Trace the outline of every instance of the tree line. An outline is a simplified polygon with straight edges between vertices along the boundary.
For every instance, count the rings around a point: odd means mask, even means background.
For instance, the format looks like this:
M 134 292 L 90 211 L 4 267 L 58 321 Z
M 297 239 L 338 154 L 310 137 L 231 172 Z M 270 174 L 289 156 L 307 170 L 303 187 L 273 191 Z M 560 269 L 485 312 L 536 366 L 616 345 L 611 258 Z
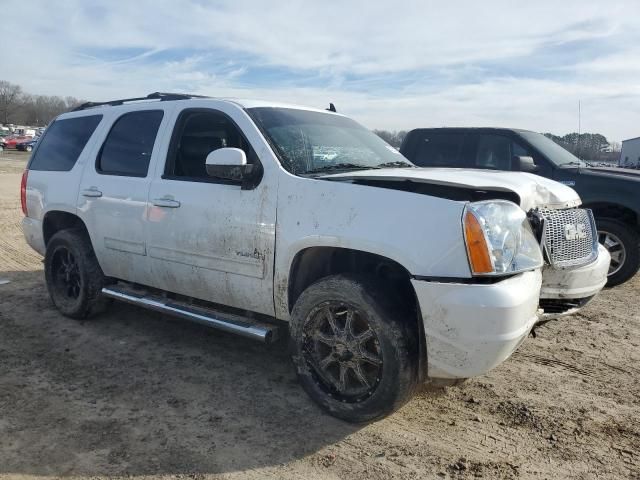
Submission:
M 73 109 L 85 101 L 70 96 L 66 97 L 29 94 L 23 91 L 20 85 L 13 84 L 7 81 L 0 80 L 0 124 L 9 124 L 35 126 L 45 126 L 54 118 L 58 115 L 64 112 Z
M 45 126 L 59 114 L 72 109 L 86 101 L 72 97 L 35 95 L 24 92 L 20 86 L 0 79 L 0 123 L 35 126 Z M 560 136 L 545 132 L 545 135 L 575 155 L 582 159 L 594 161 L 617 161 L 621 147 L 619 142 L 609 142 L 604 135 L 596 133 L 579 133 L 575 132 Z M 403 130 L 397 131 L 382 130 L 378 129 L 373 132 L 394 147 L 399 148 L 408 131 Z
M 620 156 L 621 146 L 620 142 L 609 142 L 604 135 L 597 133 L 581 133 L 573 132 L 563 136 L 559 136 L 549 133 L 543 134 L 579 158 L 588 161 L 594 161 L 617 162 Z

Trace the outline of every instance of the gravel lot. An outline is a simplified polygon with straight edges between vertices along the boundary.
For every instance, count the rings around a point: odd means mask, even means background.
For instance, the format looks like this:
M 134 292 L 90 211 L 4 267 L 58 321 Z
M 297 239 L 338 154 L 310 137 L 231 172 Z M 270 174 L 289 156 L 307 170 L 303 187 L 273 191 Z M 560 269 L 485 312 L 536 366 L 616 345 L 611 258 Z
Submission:
M 25 244 L 20 230 L 19 181 L 27 156 L 11 152 L 0 153 L 0 278 L 11 282 L 0 286 L 0 478 L 127 476 L 176 476 L 230 478 L 570 478 L 640 478 L 640 308 L 638 301 L 640 278 L 599 295 L 582 313 L 539 327 L 511 359 L 487 375 L 441 393 L 422 393 L 392 417 L 367 426 L 352 426 L 322 414 L 299 388 L 282 343 L 269 347 L 125 305 L 115 304 L 109 313 L 93 321 L 79 322 L 62 317 L 52 306 L 45 289 L 40 257 Z

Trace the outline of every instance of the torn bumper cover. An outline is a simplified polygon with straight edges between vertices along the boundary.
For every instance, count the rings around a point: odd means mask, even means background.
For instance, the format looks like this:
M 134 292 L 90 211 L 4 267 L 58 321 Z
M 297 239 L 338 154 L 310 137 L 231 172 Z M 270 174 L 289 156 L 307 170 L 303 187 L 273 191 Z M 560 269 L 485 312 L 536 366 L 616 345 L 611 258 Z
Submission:
M 597 260 L 588 265 L 572 270 L 555 269 L 547 264 L 543 269 L 542 278 L 543 278 L 540 299 L 540 306 L 544 311 L 541 319 L 549 319 L 574 313 L 584 306 L 594 296 L 603 288 L 607 281 L 607 277 L 610 261 L 610 254 L 602 245 L 598 245 L 598 255 Z
M 427 376 L 432 379 L 444 379 L 467 378 L 484 374 L 507 359 L 526 337 L 536 321 L 541 283 L 541 272 L 537 270 L 520 274 L 492 284 L 477 284 L 445 283 L 417 280 L 412 280 L 422 313 L 426 338 Z
M 543 269 L 543 281 L 541 291 L 541 298 L 548 299 L 553 299 L 570 298 L 574 299 L 588 297 L 595 295 L 603 288 L 607 280 L 607 275 L 610 262 L 610 255 L 604 246 L 598 244 L 598 255 L 597 260 L 588 265 L 575 269 L 569 270 L 555 269 L 547 264 Z

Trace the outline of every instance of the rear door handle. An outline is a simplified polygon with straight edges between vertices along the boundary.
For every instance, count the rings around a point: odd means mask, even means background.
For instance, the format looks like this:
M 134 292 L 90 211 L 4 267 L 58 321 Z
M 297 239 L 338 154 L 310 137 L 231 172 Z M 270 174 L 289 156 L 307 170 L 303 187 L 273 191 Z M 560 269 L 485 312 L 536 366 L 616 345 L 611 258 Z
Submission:
M 158 199 L 154 199 L 153 201 L 153 205 L 155 206 L 167 208 L 176 208 L 180 207 L 180 202 L 176 200 L 169 198 L 160 198 Z
M 90 187 L 89 189 L 85 189 L 81 191 L 81 194 L 86 197 L 101 197 L 103 192 L 99 191 L 96 187 Z

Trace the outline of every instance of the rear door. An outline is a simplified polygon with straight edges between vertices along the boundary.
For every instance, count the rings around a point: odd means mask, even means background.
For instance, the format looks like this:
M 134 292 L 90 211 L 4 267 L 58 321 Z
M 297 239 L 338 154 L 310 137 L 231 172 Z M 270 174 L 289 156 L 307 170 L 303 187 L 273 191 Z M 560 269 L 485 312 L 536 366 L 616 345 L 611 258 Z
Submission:
M 110 122 L 109 132 L 103 132 L 104 138 L 98 142 L 89 163 L 85 168 L 78 197 L 78 214 L 84 221 L 89 231 L 96 255 L 105 275 L 138 283 L 149 284 L 151 280 L 148 262 L 145 234 L 150 166 L 157 154 L 154 146 L 164 125 L 166 115 L 162 107 L 156 108 L 149 107 L 120 114 Z

